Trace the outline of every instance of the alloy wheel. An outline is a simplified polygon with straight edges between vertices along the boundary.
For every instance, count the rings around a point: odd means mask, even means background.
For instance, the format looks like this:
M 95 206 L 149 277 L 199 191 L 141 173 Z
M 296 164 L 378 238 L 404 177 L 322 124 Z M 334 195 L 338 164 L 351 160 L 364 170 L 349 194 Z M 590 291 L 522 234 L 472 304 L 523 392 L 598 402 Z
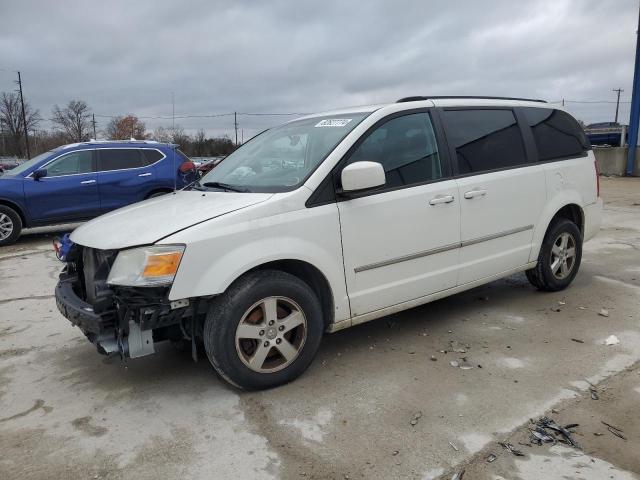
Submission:
M 550 260 L 552 273 L 556 278 L 560 280 L 564 279 L 570 275 L 574 267 L 576 259 L 576 243 L 575 239 L 570 233 L 562 232 L 555 240 L 552 247 Z
M 253 371 L 261 373 L 269 373 L 278 371 L 288 367 L 299 355 L 307 338 L 307 321 L 303 311 L 293 300 L 285 297 L 272 296 L 261 300 L 250 307 L 243 315 L 237 327 L 235 336 L 236 350 L 242 362 Z
M 13 232 L 14 226 L 12 219 L 7 215 L 3 213 L 0 213 L 0 240 L 4 240 L 10 237 Z

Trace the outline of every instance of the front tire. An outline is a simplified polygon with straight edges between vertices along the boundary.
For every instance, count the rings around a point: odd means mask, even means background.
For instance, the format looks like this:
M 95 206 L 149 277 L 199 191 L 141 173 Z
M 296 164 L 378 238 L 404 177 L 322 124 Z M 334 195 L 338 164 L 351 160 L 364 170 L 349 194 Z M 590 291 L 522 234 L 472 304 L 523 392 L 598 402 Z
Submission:
M 540 251 L 536 267 L 526 271 L 526 275 L 531 284 L 540 290 L 549 292 L 563 290 L 571 283 L 577 274 L 581 262 L 582 248 L 582 235 L 577 225 L 566 218 L 553 221 L 545 235 Z
M 266 270 L 250 273 L 239 279 L 222 295 L 214 300 L 207 314 L 203 334 L 206 353 L 212 365 L 223 378 L 237 387 L 248 390 L 267 389 L 290 382 L 302 374 L 311 363 L 318 350 L 324 329 L 322 309 L 318 298 L 307 284 L 294 276 L 280 271 Z
M 22 228 L 22 222 L 18 213 L 8 206 L 0 205 L 0 246 L 4 246 L 12 244 L 17 240 L 20 235 Z

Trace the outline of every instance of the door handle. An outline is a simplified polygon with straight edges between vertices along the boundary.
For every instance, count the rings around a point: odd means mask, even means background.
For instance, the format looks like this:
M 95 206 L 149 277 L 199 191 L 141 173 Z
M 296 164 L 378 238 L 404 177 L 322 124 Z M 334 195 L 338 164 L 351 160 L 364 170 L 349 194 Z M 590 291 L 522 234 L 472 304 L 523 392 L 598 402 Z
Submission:
M 137 175 L 140 177 L 144 177 L 152 175 L 150 172 L 146 172 L 148 173 L 144 173 Z
M 90 180 L 81 181 L 81 184 L 91 184 L 96 183 L 96 180 L 94 179 Z
M 454 201 L 454 196 L 452 195 L 437 195 L 436 197 L 432 198 L 429 202 L 430 205 L 436 205 L 441 204 L 450 203 Z
M 467 199 L 471 199 L 475 197 L 485 196 L 487 194 L 487 190 L 482 188 L 477 188 L 475 189 L 474 189 L 464 193 L 464 198 Z

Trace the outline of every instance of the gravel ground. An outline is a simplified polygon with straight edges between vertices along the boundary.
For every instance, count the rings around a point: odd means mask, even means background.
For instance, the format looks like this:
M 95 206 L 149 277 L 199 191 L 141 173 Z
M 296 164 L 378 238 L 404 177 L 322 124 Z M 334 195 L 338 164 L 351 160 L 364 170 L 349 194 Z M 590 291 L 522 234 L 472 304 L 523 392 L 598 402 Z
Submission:
M 60 267 L 51 250 L 51 234 L 59 228 L 29 231 L 17 244 L 0 251 L 0 479 L 118 478 L 268 479 L 447 478 L 465 469 L 465 479 L 613 478 L 640 479 L 640 418 L 637 414 L 640 384 L 640 179 L 601 179 L 606 204 L 603 229 L 597 237 L 586 244 L 581 271 L 572 286 L 564 292 L 546 294 L 535 291 L 521 274 L 467 292 L 327 336 L 314 364 L 305 375 L 292 384 L 266 392 L 242 393 L 224 384 L 205 361 L 192 363 L 189 352 L 178 352 L 169 345 L 160 345 L 155 355 L 125 362 L 99 356 L 92 345 L 56 311 L 52 293 Z M 561 424 L 578 423 L 573 435 L 581 449 L 560 444 L 536 446 L 529 441 L 529 419 L 549 415 Z M 519 458 L 508 452 L 497 442 L 508 442 L 525 454 Z M 602 421 L 622 429 L 625 440 L 611 433 Z M 451 367 L 452 360 L 470 365 L 470 370 Z M 618 337 L 618 345 L 605 345 L 610 334 Z M 498 458 L 490 463 L 485 460 L 491 452 Z M 592 400 L 590 389 L 595 389 L 598 400 Z

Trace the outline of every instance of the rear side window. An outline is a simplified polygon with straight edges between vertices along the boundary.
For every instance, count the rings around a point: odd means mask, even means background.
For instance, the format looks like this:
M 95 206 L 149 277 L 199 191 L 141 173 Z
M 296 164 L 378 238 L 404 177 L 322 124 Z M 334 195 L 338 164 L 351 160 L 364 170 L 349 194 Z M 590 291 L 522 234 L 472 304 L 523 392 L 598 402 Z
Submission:
M 563 158 L 581 156 L 590 146 L 587 138 L 577 121 L 564 111 L 542 108 L 533 108 L 523 108 L 524 115 L 532 131 L 535 143 L 537 147 L 539 161 L 546 161 Z
M 512 167 L 526 164 L 527 160 L 520 130 L 512 110 L 490 109 L 470 109 L 466 110 L 445 110 L 443 114 L 448 140 L 455 150 L 459 174 L 475 173 L 490 170 Z
M 161 159 L 163 158 L 163 154 L 157 150 L 151 149 L 142 149 L 141 151 L 143 155 L 143 158 L 147 166 L 155 163 Z
M 348 163 L 353 163 L 359 161 L 371 161 L 381 163 L 386 175 L 386 188 L 391 188 L 415 184 L 438 179 L 442 177 L 442 171 L 436 139 L 430 117 L 428 113 L 416 113 L 395 118 L 386 122 L 371 132 L 363 142 L 354 150 L 349 159 Z
M 99 150 L 99 162 L 98 169 L 101 171 L 109 171 L 136 168 L 144 166 L 146 162 L 143 162 L 143 158 L 139 149 L 107 149 Z
M 53 161 L 46 166 L 47 173 L 47 177 L 52 177 L 85 173 L 89 173 L 94 171 L 93 164 L 93 152 L 90 150 L 82 150 L 69 153 Z

